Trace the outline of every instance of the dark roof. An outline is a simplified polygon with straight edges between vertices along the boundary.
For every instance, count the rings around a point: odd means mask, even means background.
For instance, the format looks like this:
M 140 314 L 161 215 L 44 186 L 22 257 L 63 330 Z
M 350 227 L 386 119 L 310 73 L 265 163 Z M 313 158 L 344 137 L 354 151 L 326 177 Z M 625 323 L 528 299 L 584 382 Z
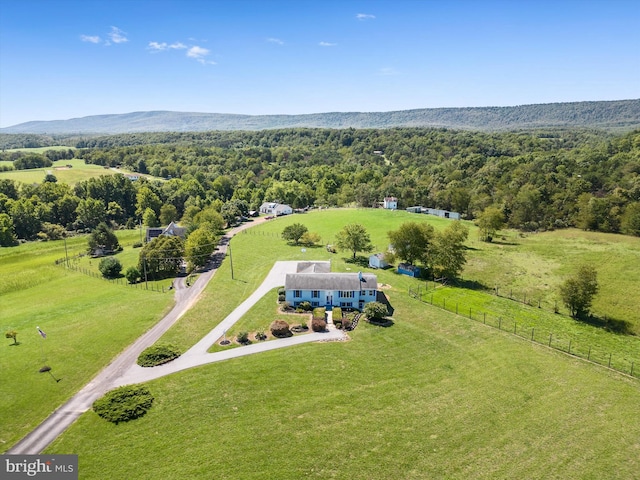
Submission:
M 360 282 L 358 273 L 300 273 L 296 274 L 287 274 L 285 278 L 285 290 L 332 290 L 353 291 L 377 289 L 377 279 L 376 275 L 370 274 L 362 274 L 362 278 L 366 281 Z

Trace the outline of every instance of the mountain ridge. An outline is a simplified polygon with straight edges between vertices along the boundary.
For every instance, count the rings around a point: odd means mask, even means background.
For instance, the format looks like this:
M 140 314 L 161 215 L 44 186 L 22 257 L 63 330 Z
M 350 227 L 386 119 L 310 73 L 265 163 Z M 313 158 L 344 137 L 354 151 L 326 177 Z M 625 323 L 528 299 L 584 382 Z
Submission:
M 640 127 L 640 99 L 629 100 L 566 102 L 499 107 L 450 107 L 415 109 L 384 112 L 332 112 L 290 115 L 286 114 L 260 115 L 167 111 L 161 110 L 95 115 L 64 120 L 32 121 L 0 129 L 2 134 L 108 134 L 154 132 L 177 132 L 223 130 L 259 130 L 283 128 L 373 128 L 418 127 L 449 128 L 469 130 L 493 131 L 558 127 L 588 127 L 605 129 L 630 130 Z

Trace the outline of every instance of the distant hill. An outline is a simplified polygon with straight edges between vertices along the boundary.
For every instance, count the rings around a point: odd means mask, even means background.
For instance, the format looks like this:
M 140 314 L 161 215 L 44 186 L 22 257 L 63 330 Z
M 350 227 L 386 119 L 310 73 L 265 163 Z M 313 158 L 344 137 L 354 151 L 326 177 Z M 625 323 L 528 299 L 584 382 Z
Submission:
M 172 131 L 176 132 L 222 130 L 258 130 L 282 128 L 350 128 L 433 127 L 490 131 L 561 127 L 581 127 L 614 130 L 629 130 L 640 127 L 640 99 L 627 100 L 540 104 L 506 107 L 448 108 L 420 109 L 386 112 L 341 112 L 295 115 L 249 115 L 155 111 L 91 116 L 66 120 L 44 121 L 33 121 L 0 129 L 0 133 L 11 134 L 107 134 Z

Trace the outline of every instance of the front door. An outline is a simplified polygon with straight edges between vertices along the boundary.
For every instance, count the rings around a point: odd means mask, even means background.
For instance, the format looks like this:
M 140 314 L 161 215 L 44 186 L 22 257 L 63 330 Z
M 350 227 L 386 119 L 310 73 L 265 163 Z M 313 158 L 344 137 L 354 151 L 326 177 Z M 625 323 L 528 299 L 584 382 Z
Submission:
M 332 306 L 333 300 L 333 295 L 331 294 L 327 294 L 326 299 L 326 306 Z

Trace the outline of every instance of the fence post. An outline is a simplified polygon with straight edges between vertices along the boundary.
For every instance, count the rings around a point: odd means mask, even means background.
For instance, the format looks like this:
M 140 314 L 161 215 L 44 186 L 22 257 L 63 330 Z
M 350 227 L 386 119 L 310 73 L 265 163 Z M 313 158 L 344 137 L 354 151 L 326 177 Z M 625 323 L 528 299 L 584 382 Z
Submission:
M 517 334 L 517 322 L 514 321 L 514 334 Z
M 458 302 L 456 302 L 456 316 L 458 313 Z
M 550 333 L 549 342 L 549 347 L 551 347 L 552 337 L 552 333 Z
M 587 360 L 590 360 L 591 346 L 589 346 L 588 356 Z
M 611 365 L 611 359 L 612 355 L 610 352 L 608 366 L 610 369 Z
M 472 310 L 473 309 L 469 308 L 469 318 L 472 319 Z
M 571 354 L 571 338 L 569 341 L 568 349 L 568 353 Z
M 486 312 L 484 312 L 484 318 L 483 323 L 486 324 Z
M 499 325 L 499 330 L 501 330 L 501 318 L 499 318 L 499 324 L 498 327 Z
M 633 360 L 631 363 L 631 368 L 630 375 L 633 376 L 634 364 Z
M 532 343 L 534 340 L 534 332 L 535 328 L 532 328 L 531 339 Z

